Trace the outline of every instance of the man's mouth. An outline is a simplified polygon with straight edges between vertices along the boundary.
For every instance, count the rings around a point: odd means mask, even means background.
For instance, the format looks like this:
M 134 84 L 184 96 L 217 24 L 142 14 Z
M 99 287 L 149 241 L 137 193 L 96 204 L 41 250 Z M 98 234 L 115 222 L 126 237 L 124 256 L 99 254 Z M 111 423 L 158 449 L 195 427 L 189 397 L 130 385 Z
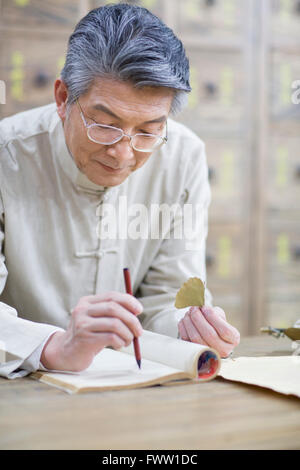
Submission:
M 119 173 L 125 170 L 127 168 L 112 168 L 98 161 L 97 161 L 105 170 L 111 172 L 115 173 Z

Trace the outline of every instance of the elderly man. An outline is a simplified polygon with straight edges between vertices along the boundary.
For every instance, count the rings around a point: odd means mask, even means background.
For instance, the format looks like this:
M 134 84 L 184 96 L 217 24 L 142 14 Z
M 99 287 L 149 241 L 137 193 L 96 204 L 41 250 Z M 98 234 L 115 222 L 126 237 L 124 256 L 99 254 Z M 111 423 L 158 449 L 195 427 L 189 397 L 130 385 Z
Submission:
M 11 379 L 38 369 L 80 371 L 89 366 L 94 356 L 107 346 L 120 348 L 142 334 L 142 328 L 214 347 L 223 357 L 227 356 L 239 342 L 239 332 L 226 321 L 225 313 L 221 308 L 212 306 L 212 296 L 206 288 L 204 308 L 177 309 L 173 306 L 176 292 L 189 277 L 198 276 L 205 282 L 205 244 L 207 233 L 207 214 L 210 198 L 205 152 L 203 142 L 189 129 L 169 118 L 183 107 L 190 89 L 188 62 L 182 44 L 169 28 L 146 9 L 119 3 L 95 9 L 79 22 L 69 41 L 66 62 L 60 78 L 55 83 L 55 103 L 5 118 L 0 124 L 0 340 L 5 357 L 0 366 L 0 374 Z M 174 213 L 160 237 L 146 236 L 103 237 L 104 207 L 116 208 L 125 197 L 128 210 L 135 204 L 149 209 L 160 204 L 197 207 L 196 231 L 190 238 L 174 236 L 178 221 Z M 134 296 L 124 292 L 123 267 L 130 267 Z M 119 208 L 119 220 L 123 221 L 125 213 Z

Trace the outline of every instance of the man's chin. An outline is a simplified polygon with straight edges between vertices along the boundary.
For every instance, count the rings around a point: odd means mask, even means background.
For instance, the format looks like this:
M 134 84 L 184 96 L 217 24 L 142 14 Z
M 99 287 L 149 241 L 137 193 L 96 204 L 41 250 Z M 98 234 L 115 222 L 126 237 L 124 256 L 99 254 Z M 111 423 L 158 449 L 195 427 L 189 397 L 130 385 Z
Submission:
M 109 187 L 114 186 L 120 185 L 128 176 L 128 171 L 124 171 L 113 173 L 109 173 L 104 175 L 104 173 L 94 172 L 91 171 L 86 173 L 87 178 L 96 185 Z

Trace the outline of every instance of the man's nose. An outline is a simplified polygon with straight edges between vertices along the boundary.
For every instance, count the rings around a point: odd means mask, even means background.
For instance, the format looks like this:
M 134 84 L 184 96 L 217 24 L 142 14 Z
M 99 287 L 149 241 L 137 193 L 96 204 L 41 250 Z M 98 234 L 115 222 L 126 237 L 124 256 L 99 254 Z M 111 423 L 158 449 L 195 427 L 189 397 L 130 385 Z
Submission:
M 133 149 L 131 145 L 130 137 L 126 136 L 124 136 L 121 140 L 116 143 L 109 146 L 109 154 L 115 157 L 120 161 L 125 160 L 129 160 L 133 158 L 134 157 L 134 153 Z

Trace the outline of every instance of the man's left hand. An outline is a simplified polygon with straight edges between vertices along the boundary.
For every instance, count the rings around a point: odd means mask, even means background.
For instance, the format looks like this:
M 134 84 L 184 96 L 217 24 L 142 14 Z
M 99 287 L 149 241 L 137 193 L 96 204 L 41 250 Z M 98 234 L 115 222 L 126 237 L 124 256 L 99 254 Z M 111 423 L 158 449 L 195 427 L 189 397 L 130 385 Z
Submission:
M 202 307 L 191 307 L 178 324 L 178 328 L 181 339 L 192 342 L 208 346 L 216 350 L 222 358 L 228 357 L 233 350 L 240 342 L 240 335 L 237 329 L 227 322 L 224 310 L 219 307 L 213 307 L 206 306 Z

